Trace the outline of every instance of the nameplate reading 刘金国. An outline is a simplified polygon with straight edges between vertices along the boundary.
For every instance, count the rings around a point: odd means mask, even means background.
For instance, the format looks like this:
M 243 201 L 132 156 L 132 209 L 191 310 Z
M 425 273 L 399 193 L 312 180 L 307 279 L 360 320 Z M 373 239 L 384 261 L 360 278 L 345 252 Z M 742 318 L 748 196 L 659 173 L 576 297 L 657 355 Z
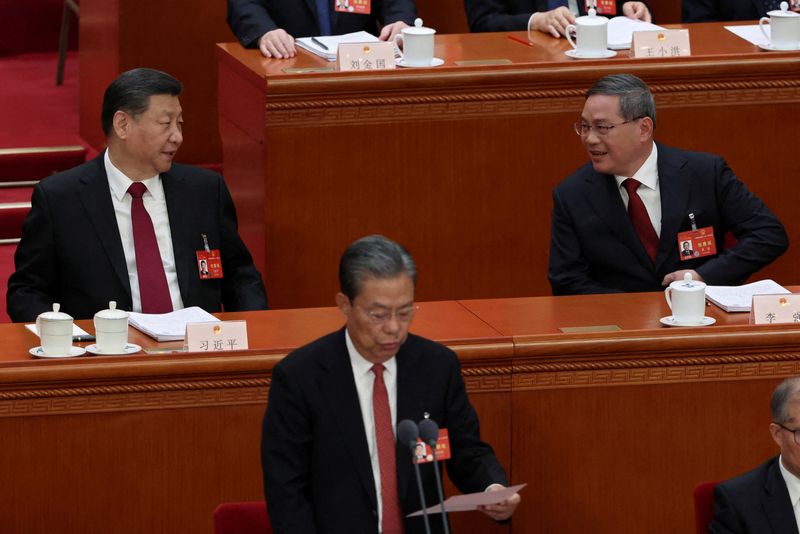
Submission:
M 776 295 L 755 295 L 753 296 L 750 320 L 751 324 L 785 324 L 800 323 L 800 294 L 780 294 Z
M 674 30 L 638 31 L 633 32 L 630 53 L 631 57 L 640 58 L 659 58 L 689 56 L 691 53 L 689 35 L 688 29 L 676 29 Z
M 247 326 L 245 320 L 208 322 L 198 323 L 187 323 L 185 338 L 188 352 L 209 352 L 243 350 L 248 350 Z
M 394 50 L 394 44 L 390 42 L 370 42 L 368 43 L 343 43 L 339 45 L 337 55 L 339 71 L 368 71 L 396 69 Z

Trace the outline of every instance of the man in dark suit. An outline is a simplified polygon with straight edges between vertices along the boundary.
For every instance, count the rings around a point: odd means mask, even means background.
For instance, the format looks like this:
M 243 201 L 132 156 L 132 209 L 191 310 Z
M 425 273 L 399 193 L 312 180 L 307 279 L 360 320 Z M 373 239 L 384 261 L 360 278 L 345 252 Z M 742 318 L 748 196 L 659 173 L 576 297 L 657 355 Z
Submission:
M 768 10 L 765 0 L 682 0 L 682 22 L 713 22 L 722 21 L 755 20 L 765 15 Z M 775 1 L 772 9 L 779 9 L 780 1 Z
M 771 408 L 773 421 L 769 426 L 770 433 L 780 450 L 780 455 L 771 459 L 749 472 L 720 484 L 716 487 L 714 497 L 714 519 L 710 526 L 710 532 L 717 534 L 798 534 L 800 522 L 800 378 L 790 378 L 781 383 L 772 394 Z
M 345 327 L 291 353 L 273 369 L 262 439 L 262 460 L 266 500 L 271 521 L 276 534 L 334 533 L 339 534 L 424 533 L 422 518 L 403 518 L 421 507 L 412 467 L 412 450 L 405 444 L 397 446 L 393 432 L 397 422 L 406 419 L 418 421 L 427 416 L 448 431 L 452 456 L 445 464 L 450 479 L 464 492 L 494 491 L 508 482 L 490 446 L 480 440 L 477 416 L 466 395 L 456 354 L 441 345 L 407 332 L 414 313 L 414 283 L 417 271 L 412 258 L 401 246 L 381 236 L 369 236 L 350 245 L 341 258 L 339 273 L 341 291 L 335 299 L 345 318 Z M 506 500 L 483 508 L 484 513 L 497 520 L 508 520 L 520 500 L 518 493 Z M 420 466 L 427 505 L 438 502 L 432 462 Z M 440 515 L 432 516 L 432 531 L 441 532 Z
M 603 77 L 589 89 L 580 121 L 573 125 L 592 161 L 555 187 L 548 275 L 554 294 L 573 294 L 656 291 L 690 273 L 693 279 L 716 285 L 736 285 L 783 253 L 789 245 L 783 226 L 763 202 L 752 194 L 721 158 L 709 154 L 686 152 L 653 142 L 656 115 L 654 100 L 646 84 L 635 76 L 624 74 Z M 685 233 L 705 230 L 702 249 L 695 245 L 695 254 L 682 262 L 678 242 L 700 236 Z M 738 242 L 726 249 L 725 236 L 729 231 Z
M 565 35 L 566 27 L 575 23 L 575 17 L 585 15 L 587 10 L 585 0 L 578 0 L 571 4 L 568 0 L 464 0 L 469 25 L 471 32 L 487 32 L 533 30 L 548 33 L 557 38 Z M 597 13 L 606 16 L 625 16 L 650 22 L 652 18 L 649 10 L 644 2 L 617 0 L 615 13 Z
M 416 16 L 414 0 L 372 0 L 367 3 L 369 13 L 348 12 L 335 10 L 333 0 L 228 0 L 227 22 L 243 47 L 259 48 L 262 54 L 269 58 L 291 58 L 297 54 L 293 38 L 326 35 L 338 35 L 365 30 L 385 41 L 391 39 L 404 28 L 412 24 Z
M 156 314 L 196 305 L 209 311 L 266 309 L 267 303 L 263 282 L 238 234 L 234 204 L 221 176 L 210 171 L 172 163 L 182 140 L 182 116 L 178 96 L 183 88 L 178 80 L 165 73 L 149 69 L 137 69 L 121 74 L 104 93 L 102 120 L 109 146 L 98 157 L 75 168 L 44 179 L 34 188 L 31 211 L 23 226 L 23 234 L 15 256 L 16 270 L 9 279 L 7 298 L 8 312 L 13 321 L 31 321 L 58 301 L 62 310 L 76 318 L 90 318 L 112 300 L 122 309 Z M 222 265 L 222 275 L 202 280 L 197 261 L 214 257 L 217 252 Z

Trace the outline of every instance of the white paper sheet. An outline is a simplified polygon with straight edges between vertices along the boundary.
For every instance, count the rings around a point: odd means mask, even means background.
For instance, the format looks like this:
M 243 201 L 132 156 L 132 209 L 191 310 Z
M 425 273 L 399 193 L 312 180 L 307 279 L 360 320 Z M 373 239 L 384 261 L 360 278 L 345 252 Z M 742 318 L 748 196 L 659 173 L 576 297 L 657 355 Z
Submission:
M 769 44 L 769 40 L 761 31 L 758 25 L 741 25 L 737 26 L 725 26 L 725 29 L 733 33 L 739 37 L 757 46 L 760 45 L 764 46 Z M 768 36 L 770 35 L 770 30 L 769 25 L 766 25 L 765 30 Z
M 453 496 L 448 498 L 444 501 L 445 509 L 448 513 L 453 512 L 476 510 L 478 506 L 496 504 L 505 500 L 521 490 L 527 484 L 520 484 L 496 491 L 475 493 Z M 429 514 L 441 513 L 441 504 L 426 508 Z M 423 515 L 423 509 L 406 516 L 411 517 Z
M 160 342 L 183 340 L 185 333 L 186 323 L 205 322 L 218 322 L 218 319 L 201 308 L 196 306 L 162 314 L 146 314 L 131 312 L 129 316 L 129 324 L 149 336 Z
M 770 279 L 763 280 L 739 286 L 707 286 L 706 291 L 706 298 L 711 302 L 728 312 L 749 312 L 751 309 L 753 295 L 784 294 L 790 294 L 791 292 Z
M 663 30 L 664 28 L 651 23 L 633 19 L 623 16 L 613 17 L 609 22 L 607 30 L 608 44 L 608 48 L 614 50 L 627 49 L 631 47 L 632 35 L 633 31 L 652 31 Z
M 72 333 L 73 337 L 80 336 L 90 336 L 90 334 L 84 330 L 73 323 L 73 331 Z M 36 327 L 36 323 L 27 324 L 24 326 L 38 337 L 39 337 L 38 329 Z

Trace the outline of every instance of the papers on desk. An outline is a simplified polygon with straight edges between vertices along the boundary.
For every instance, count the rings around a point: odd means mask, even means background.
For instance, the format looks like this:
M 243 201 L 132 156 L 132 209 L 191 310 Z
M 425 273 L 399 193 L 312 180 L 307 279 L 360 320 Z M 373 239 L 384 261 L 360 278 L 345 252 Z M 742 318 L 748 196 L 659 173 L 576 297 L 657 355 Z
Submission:
M 665 30 L 662 27 L 646 22 L 629 18 L 624 16 L 618 16 L 613 18 L 609 21 L 607 30 L 608 48 L 614 50 L 627 49 L 631 47 L 632 37 L 633 32 L 638 31 L 650 31 Z
M 360 43 L 379 42 L 379 39 L 370 33 L 362 31 L 342 35 L 332 36 L 303 37 L 295 40 L 296 45 L 312 53 L 329 61 L 335 61 L 337 57 L 337 52 L 339 44 L 346 43 Z M 325 45 L 328 49 L 322 48 L 318 43 Z
M 792 293 L 769 278 L 756 282 L 739 286 L 707 286 L 706 291 L 706 298 L 711 302 L 727 312 L 750 312 L 752 303 L 752 299 L 754 295 L 786 294 Z
M 445 509 L 448 513 L 455 512 L 475 510 L 480 506 L 500 503 L 518 492 L 526 486 L 526 483 L 505 488 L 497 491 L 483 492 L 453 496 L 448 498 L 444 501 Z M 436 513 L 441 513 L 441 505 L 439 504 L 426 509 L 427 513 L 431 514 Z M 423 510 L 418 511 L 410 514 L 407 517 L 423 516 Z
M 81 336 L 90 336 L 90 334 L 78 326 L 73 323 L 73 333 L 72 331 L 73 338 Z M 34 323 L 24 325 L 30 331 L 39 337 L 39 334 L 36 323 Z
M 129 324 L 140 331 L 160 342 L 183 340 L 187 323 L 208 322 L 218 322 L 218 319 L 201 308 L 195 306 L 164 314 L 146 314 L 131 312 L 129 316 Z
M 741 25 L 737 26 L 725 26 L 725 29 L 733 33 L 739 37 L 757 46 L 764 46 L 769 44 L 769 39 L 764 36 L 760 29 L 759 25 Z M 764 29 L 769 36 L 770 34 L 770 30 L 769 25 L 766 25 Z

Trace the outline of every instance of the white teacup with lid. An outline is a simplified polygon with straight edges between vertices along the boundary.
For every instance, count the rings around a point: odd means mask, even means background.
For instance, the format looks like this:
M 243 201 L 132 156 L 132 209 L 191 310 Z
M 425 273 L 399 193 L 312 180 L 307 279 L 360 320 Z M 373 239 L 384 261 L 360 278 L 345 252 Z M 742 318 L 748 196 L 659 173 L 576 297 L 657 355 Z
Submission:
M 399 39 L 403 41 L 403 48 L 400 54 L 402 62 L 406 65 L 412 67 L 428 67 L 433 65 L 434 57 L 434 36 L 437 31 L 431 28 L 423 27 L 423 22 L 421 18 L 417 18 L 413 27 L 402 28 L 401 33 L 395 35 L 394 40 L 396 47 Z
M 73 324 L 73 318 L 69 315 L 60 311 L 60 303 L 54 303 L 52 311 L 45 312 L 39 315 L 36 320 L 36 326 L 40 338 L 42 351 L 48 356 L 66 356 L 70 354 L 70 350 L 72 346 Z
M 608 18 L 602 16 L 598 16 L 595 9 L 589 9 L 588 15 L 577 18 L 575 24 L 568 25 L 566 29 L 565 36 L 577 55 L 581 57 L 604 57 L 608 52 L 608 41 L 607 36 Z M 575 31 L 575 42 L 572 38 L 571 33 Z
M 770 47 L 777 50 L 793 50 L 800 49 L 800 14 L 789 10 L 787 2 L 781 2 L 779 10 L 772 10 L 767 13 L 768 17 L 762 17 L 759 21 L 759 27 L 764 36 L 769 39 Z M 769 23 L 770 29 L 770 36 L 765 30 L 765 24 Z
M 683 280 L 674 281 L 665 290 L 665 296 L 667 303 L 671 309 L 675 323 L 682 325 L 702 324 L 704 318 L 705 308 L 705 295 L 706 285 L 704 282 L 693 280 L 691 273 L 686 273 Z
M 110 301 L 108 309 L 102 310 L 96 313 L 94 317 L 94 324 L 96 335 L 96 345 L 98 353 L 111 354 L 123 354 L 128 341 L 128 312 L 116 308 L 116 301 Z

